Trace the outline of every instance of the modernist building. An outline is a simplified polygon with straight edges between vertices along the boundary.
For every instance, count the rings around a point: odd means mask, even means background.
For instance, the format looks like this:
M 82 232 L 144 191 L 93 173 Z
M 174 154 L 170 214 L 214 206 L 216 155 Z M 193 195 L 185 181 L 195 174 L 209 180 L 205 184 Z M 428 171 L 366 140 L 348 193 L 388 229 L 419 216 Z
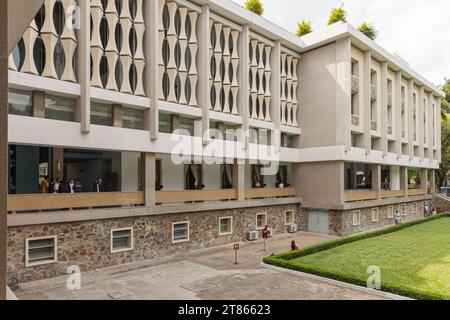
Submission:
M 10 283 L 63 275 L 72 264 L 85 270 L 158 257 L 192 249 L 249 240 L 256 237 L 266 223 L 277 234 L 300 230 L 342 235 L 361 232 L 393 224 L 397 211 L 407 220 L 423 217 L 423 205 L 430 200 L 435 189 L 434 171 L 440 163 L 440 90 L 413 70 L 399 57 L 389 53 L 348 24 L 338 24 L 300 38 L 227 0 L 101 0 L 47 0 L 17 45 L 9 60 L 9 121 L 8 274 Z M 46 176 L 67 181 L 74 177 L 81 182 L 84 192 L 73 194 L 42 194 L 39 187 Z M 93 183 L 97 177 L 103 178 L 104 193 L 93 193 Z M 408 176 L 418 172 L 420 177 L 414 185 Z

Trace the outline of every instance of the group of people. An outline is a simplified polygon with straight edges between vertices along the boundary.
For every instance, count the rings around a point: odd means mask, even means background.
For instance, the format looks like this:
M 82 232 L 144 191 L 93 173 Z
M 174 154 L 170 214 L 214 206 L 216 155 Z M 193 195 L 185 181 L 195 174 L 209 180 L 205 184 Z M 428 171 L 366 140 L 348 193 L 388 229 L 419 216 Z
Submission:
M 67 181 L 63 179 L 55 178 L 49 182 L 48 178 L 50 177 L 46 176 L 40 185 L 40 193 L 47 193 L 53 194 L 64 193 L 69 194 L 82 193 L 83 191 L 83 186 L 79 179 L 73 178 Z M 93 192 L 103 192 L 103 183 L 101 178 L 97 178 L 93 184 Z
M 264 243 L 264 251 L 268 251 L 268 245 L 269 233 L 269 229 L 268 225 L 265 225 L 264 229 L 261 232 Z M 299 249 L 294 240 L 292 240 L 291 245 L 291 251 L 295 251 L 299 250 Z

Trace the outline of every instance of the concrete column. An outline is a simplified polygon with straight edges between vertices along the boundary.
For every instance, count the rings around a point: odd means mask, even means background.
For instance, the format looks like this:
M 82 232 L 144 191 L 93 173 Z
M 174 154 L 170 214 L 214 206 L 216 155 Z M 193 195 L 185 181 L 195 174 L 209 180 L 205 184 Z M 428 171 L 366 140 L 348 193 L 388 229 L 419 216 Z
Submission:
M 90 60 L 90 1 L 79 1 L 78 4 L 80 8 L 80 24 L 81 28 L 77 30 L 78 36 L 77 61 L 77 75 L 80 86 L 80 96 L 77 100 L 76 106 L 77 108 L 78 121 L 80 121 L 82 133 L 90 133 L 90 117 L 91 113 L 90 108 L 90 69 L 91 71 Z
M 272 70 L 276 70 L 272 74 L 271 78 L 270 85 L 272 96 L 270 109 L 271 115 L 272 120 L 274 124 L 275 130 L 272 130 L 272 138 L 271 140 L 276 151 L 279 152 L 281 146 L 284 146 L 281 141 L 281 134 L 280 130 L 281 124 L 281 115 L 280 92 L 280 87 L 281 79 L 279 70 L 281 70 L 281 43 L 278 39 L 273 46 L 271 57 L 271 62 L 270 62 Z M 298 63 L 298 67 L 300 67 L 300 63 Z M 297 73 L 297 70 L 293 71 Z
M 143 190 L 145 194 L 145 205 L 147 208 L 155 206 L 156 200 L 156 155 L 153 153 L 141 153 L 141 159 L 140 157 L 141 165 L 141 183 Z
M 179 129 L 180 123 L 180 116 L 177 114 L 171 114 L 170 117 L 170 130 L 172 134 L 175 130 Z
M 363 77 L 364 94 L 364 98 L 363 96 L 364 103 L 362 107 L 364 110 L 363 115 L 364 113 L 363 126 L 364 127 L 363 142 L 364 147 L 366 150 L 366 154 L 370 153 L 372 148 L 371 143 L 371 64 L 372 66 L 371 57 L 371 52 L 367 50 L 364 54 L 364 61 L 363 72 L 362 79 Z
M 63 167 L 64 165 L 64 149 L 62 148 L 53 148 L 52 157 L 52 178 L 56 178 L 63 179 L 64 177 Z
M 146 110 L 144 114 L 145 120 L 145 128 L 149 130 L 150 140 L 157 140 L 159 137 L 159 93 L 158 91 L 160 87 L 159 85 L 161 80 L 159 75 L 158 66 L 158 57 L 160 56 L 161 44 L 159 44 L 158 23 L 159 19 L 158 15 L 159 9 L 159 1 L 153 0 L 155 1 L 144 1 L 144 21 L 146 30 L 144 36 L 144 54 L 146 62 L 146 66 L 144 76 L 144 84 L 146 89 L 146 93 L 150 101 L 150 109 Z
M 408 126 L 408 148 L 410 159 L 413 159 L 414 155 L 414 126 L 415 124 L 413 118 L 413 111 L 414 107 L 413 94 L 414 82 L 411 78 L 408 82 L 408 98 L 407 102 Z
M 118 104 L 113 104 L 112 107 L 112 121 L 113 127 L 117 127 L 122 128 L 123 126 L 123 109 L 122 105 Z
M 208 5 L 203 5 L 199 21 L 199 48 L 198 59 L 199 63 L 198 67 L 199 73 L 198 100 L 199 106 L 202 111 L 202 128 L 203 144 L 207 144 L 209 141 L 209 135 L 204 134 L 209 131 L 210 121 L 209 122 L 210 98 L 210 70 L 209 65 L 210 61 L 209 57 L 210 37 L 210 10 Z
M 372 190 L 375 191 L 377 195 L 377 199 L 381 199 L 381 191 L 382 193 L 381 186 L 381 165 L 379 164 L 376 164 L 372 165 Z
M 395 101 L 393 101 L 394 113 L 394 126 L 395 130 L 394 134 L 395 138 L 395 151 L 399 159 L 402 155 L 402 130 L 401 107 L 401 96 L 402 78 L 401 71 L 397 71 L 395 75 Z
M 436 183 L 435 170 L 431 170 L 429 171 L 430 175 L 429 179 L 430 189 L 430 193 L 433 194 L 437 192 L 436 187 Z
M 381 129 L 381 150 L 384 157 L 388 156 L 388 142 L 387 137 L 388 115 L 388 92 L 387 77 L 388 67 L 387 62 L 381 62 L 381 99 L 380 103 L 381 109 L 381 123 L 378 124 Z
M 421 179 L 420 188 L 426 191 L 425 192 L 427 195 L 428 193 L 428 169 L 421 169 L 420 172 Z
M 427 138 L 428 136 L 427 142 L 428 148 L 427 152 L 425 155 L 426 159 L 427 158 L 431 161 L 433 158 L 433 104 L 434 102 L 433 95 L 430 91 L 427 95 L 428 106 L 427 107 L 427 128 L 425 128 L 427 131 Z
M 398 166 L 390 166 L 390 182 L 391 190 L 401 190 L 400 171 L 400 167 Z
M 8 183 L 8 59 L 9 55 L 8 46 L 8 1 L 0 1 L 0 300 L 6 300 L 6 276 L 7 254 L 7 205 Z
M 32 96 L 32 102 L 33 106 L 32 107 L 33 113 L 33 117 L 40 118 L 45 118 L 45 92 L 41 91 L 33 91 Z
M 441 119 L 441 107 L 440 98 L 438 98 L 436 102 L 436 130 L 437 134 L 436 138 L 437 152 L 437 159 L 435 160 L 441 161 L 442 147 L 442 138 L 441 133 L 442 127 L 441 129 L 442 124 Z
M 336 78 L 337 82 L 336 103 L 337 110 L 336 115 L 336 122 L 341 125 L 336 125 L 336 145 L 344 145 L 348 152 L 351 148 L 351 70 L 351 38 L 346 38 L 336 41 Z
M 245 201 L 245 161 L 237 160 L 235 160 L 235 163 L 233 169 L 233 187 L 236 189 L 237 193 L 237 200 L 240 201 Z
M 239 38 L 238 51 L 240 60 L 239 61 L 239 76 L 239 95 L 238 97 L 239 113 L 242 117 L 242 130 L 245 135 L 241 135 L 241 142 L 245 151 L 248 147 L 249 139 L 249 121 L 248 123 L 249 115 L 249 99 L 250 95 L 249 80 L 249 45 L 250 41 L 249 30 L 249 25 L 242 25 L 242 31 Z M 276 97 L 276 92 L 272 92 L 272 97 Z M 272 52 L 272 56 L 276 54 L 276 49 Z M 274 65 L 272 65 L 272 70 L 278 70 L 280 69 L 275 69 Z M 273 77 L 276 72 L 272 72 L 272 77 Z M 270 90 L 275 90 L 272 86 Z M 275 99 L 272 99 L 272 104 Z
M 404 192 L 404 196 L 407 197 L 408 195 L 408 183 L 409 185 L 408 178 L 408 168 L 406 167 L 400 167 L 400 189 Z
M 422 162 L 424 159 L 424 139 L 425 135 L 424 120 L 424 113 L 425 107 L 423 99 L 424 99 L 424 88 L 425 87 L 421 86 L 419 91 L 418 104 L 418 112 L 417 116 L 418 126 L 418 136 L 419 152 L 419 156 Z

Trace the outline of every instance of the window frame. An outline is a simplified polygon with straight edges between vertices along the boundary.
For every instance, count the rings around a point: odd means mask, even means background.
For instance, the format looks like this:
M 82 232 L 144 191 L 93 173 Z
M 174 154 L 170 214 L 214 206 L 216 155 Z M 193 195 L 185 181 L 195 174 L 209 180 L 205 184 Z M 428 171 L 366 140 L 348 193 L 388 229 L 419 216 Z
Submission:
M 295 223 L 295 214 L 294 210 L 285 210 L 284 213 L 284 221 L 286 226 L 294 225 Z M 287 219 L 288 214 L 292 214 L 292 222 L 289 222 Z
M 256 213 L 255 218 L 255 226 L 257 231 L 262 230 L 264 229 L 268 222 L 267 213 L 263 212 L 261 213 Z M 258 216 L 263 216 L 265 217 L 264 221 L 265 221 L 262 226 L 263 227 L 258 227 Z
M 219 220 L 219 236 L 223 236 L 232 235 L 233 233 L 233 218 L 232 216 L 228 216 L 226 217 L 220 217 Z M 231 231 L 223 232 L 222 232 L 221 228 L 221 224 L 222 220 L 229 220 L 230 225 L 229 226 L 229 230 Z
M 377 208 L 372 208 L 371 211 L 371 222 L 379 222 L 379 209 Z M 374 215 L 376 212 L 376 219 L 374 219 Z
M 394 206 L 391 205 L 387 207 L 387 218 L 389 219 L 393 219 L 394 217 Z
M 406 211 L 407 207 L 406 204 L 400 204 L 400 215 L 402 216 L 406 216 Z
M 355 226 L 360 226 L 361 224 L 361 211 L 359 210 L 354 210 L 352 213 L 352 225 Z M 358 218 L 358 222 L 356 224 L 355 221 L 355 214 L 356 214 Z
M 127 227 L 125 228 L 119 228 L 111 229 L 110 234 L 110 253 L 113 254 L 126 252 L 133 251 L 134 249 L 134 232 L 133 227 Z M 113 241 L 114 237 L 113 236 L 114 232 L 119 232 L 121 231 L 130 231 L 130 247 L 128 248 L 118 249 L 114 249 L 113 245 Z
M 26 268 L 56 263 L 58 261 L 57 256 L 58 258 L 57 251 L 57 235 L 52 235 L 54 236 L 33 237 L 27 238 L 25 240 L 25 266 Z M 29 252 L 30 247 L 29 243 L 33 241 L 45 240 L 49 240 L 47 239 L 52 239 L 53 241 L 53 259 L 44 261 L 34 262 L 30 261 Z
M 176 244 L 188 242 L 190 241 L 190 222 L 188 221 L 181 221 L 179 222 L 173 222 L 172 225 L 172 244 Z M 177 240 L 175 240 L 174 235 L 174 229 L 175 225 L 180 225 L 182 224 L 186 224 L 187 226 L 187 239 Z

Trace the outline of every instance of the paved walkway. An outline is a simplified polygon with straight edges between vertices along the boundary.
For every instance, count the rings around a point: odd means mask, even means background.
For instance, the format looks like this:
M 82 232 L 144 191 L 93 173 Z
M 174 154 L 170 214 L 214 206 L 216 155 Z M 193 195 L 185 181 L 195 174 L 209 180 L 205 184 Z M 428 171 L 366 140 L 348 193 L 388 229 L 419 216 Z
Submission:
M 382 295 L 369 293 L 361 290 L 306 277 L 261 267 L 262 258 L 273 252 L 276 253 L 286 251 L 290 248 L 290 243 L 293 239 L 301 247 L 307 246 L 334 239 L 330 236 L 307 233 L 299 233 L 295 235 L 280 235 L 270 241 L 269 252 L 263 252 L 261 241 L 242 244 L 239 253 L 239 264 L 234 266 L 234 253 L 232 245 L 196 251 L 181 256 L 129 264 L 82 273 L 81 290 L 66 290 L 67 276 L 21 284 L 19 289 L 15 292 L 19 299 L 80 299 L 84 300 L 125 299 L 230 299 L 259 300 L 270 299 L 295 300 L 324 299 L 383 299 Z

